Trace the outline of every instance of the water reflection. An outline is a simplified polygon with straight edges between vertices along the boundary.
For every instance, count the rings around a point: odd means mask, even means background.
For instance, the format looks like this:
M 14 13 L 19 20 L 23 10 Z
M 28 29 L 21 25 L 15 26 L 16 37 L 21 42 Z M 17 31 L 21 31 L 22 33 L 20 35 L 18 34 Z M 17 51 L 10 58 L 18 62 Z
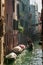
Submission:
M 6 64 L 9 65 L 42 65 L 42 57 L 41 59 L 42 55 L 42 50 L 39 48 L 38 50 L 37 48 L 35 49 L 31 52 L 29 50 L 25 50 L 19 55 L 18 55 L 16 60 L 14 60 L 16 61 L 10 64 Z

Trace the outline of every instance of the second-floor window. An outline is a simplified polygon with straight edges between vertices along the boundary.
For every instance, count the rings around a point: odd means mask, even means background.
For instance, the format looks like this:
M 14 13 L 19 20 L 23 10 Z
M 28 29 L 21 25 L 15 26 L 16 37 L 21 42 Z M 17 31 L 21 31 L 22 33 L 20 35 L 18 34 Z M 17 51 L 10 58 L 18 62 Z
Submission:
M 15 10 L 15 0 L 12 0 L 13 9 L 13 13 Z

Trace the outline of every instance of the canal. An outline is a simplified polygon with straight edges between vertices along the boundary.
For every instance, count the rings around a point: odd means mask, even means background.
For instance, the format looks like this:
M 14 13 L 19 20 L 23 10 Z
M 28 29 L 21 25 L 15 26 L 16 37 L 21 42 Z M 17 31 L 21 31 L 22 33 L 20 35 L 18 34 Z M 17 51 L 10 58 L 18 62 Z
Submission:
M 11 62 L 5 65 L 42 65 L 42 53 L 41 46 L 40 46 L 37 44 L 33 45 L 35 46 L 33 51 L 32 52 L 28 50 L 27 49 L 22 52 L 22 53 L 18 55 L 16 60 Z

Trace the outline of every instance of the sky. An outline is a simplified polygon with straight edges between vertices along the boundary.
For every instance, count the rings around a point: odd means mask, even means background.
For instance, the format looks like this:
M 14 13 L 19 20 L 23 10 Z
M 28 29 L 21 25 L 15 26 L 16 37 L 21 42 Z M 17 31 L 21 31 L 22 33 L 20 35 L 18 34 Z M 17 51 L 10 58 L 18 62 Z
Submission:
M 41 12 L 42 6 L 42 2 L 41 1 L 43 0 L 30 0 L 30 4 L 33 4 L 35 1 L 38 5 L 38 11 Z M 4 2 L 6 0 L 1 0 Z
M 42 6 L 42 2 L 41 1 L 43 0 L 30 0 L 30 4 L 33 4 L 35 1 L 38 5 L 38 12 L 41 12 Z

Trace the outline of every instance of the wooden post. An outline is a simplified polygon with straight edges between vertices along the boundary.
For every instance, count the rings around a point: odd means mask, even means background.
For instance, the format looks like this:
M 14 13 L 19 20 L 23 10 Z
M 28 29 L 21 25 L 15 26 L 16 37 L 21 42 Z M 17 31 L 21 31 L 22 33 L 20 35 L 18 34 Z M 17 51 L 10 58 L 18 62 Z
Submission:
M 4 54 L 3 49 L 4 37 L 1 37 L 1 65 L 4 65 Z
M 2 37 L 4 36 L 0 37 L 0 65 L 3 65 L 4 57 L 3 59 L 4 56 L 3 49 L 4 37 Z
M 4 41 L 4 36 L 5 32 L 4 34 L 5 30 L 4 32 L 5 29 L 5 25 L 4 24 L 5 16 L 4 18 L 5 14 L 5 7 L 4 6 L 5 2 L 4 4 L 5 0 L 0 0 L 0 65 L 4 65 L 3 61 L 4 63 L 4 49 L 3 45 Z

